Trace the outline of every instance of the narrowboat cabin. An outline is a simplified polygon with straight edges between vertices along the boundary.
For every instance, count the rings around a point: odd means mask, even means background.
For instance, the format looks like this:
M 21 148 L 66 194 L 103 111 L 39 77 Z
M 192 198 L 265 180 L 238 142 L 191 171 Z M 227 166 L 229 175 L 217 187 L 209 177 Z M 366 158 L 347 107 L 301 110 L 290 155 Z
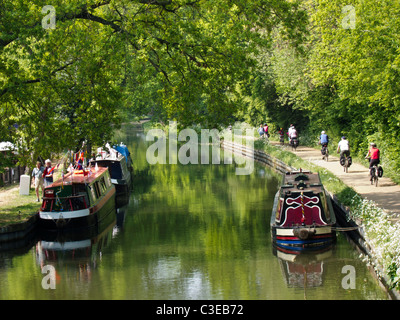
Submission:
M 39 211 L 39 215 L 41 226 L 46 229 L 75 229 L 91 227 L 96 227 L 109 218 L 109 215 L 115 215 L 115 197 L 116 193 L 114 185 L 111 182 L 110 176 L 107 168 L 90 169 L 88 170 L 74 170 L 45 188 L 42 205 Z
M 109 153 L 102 148 L 99 148 L 97 154 L 95 158 L 90 160 L 89 166 L 96 167 L 108 168 L 111 178 L 111 182 L 115 185 L 117 194 L 121 194 L 129 192 L 131 188 L 132 178 L 132 162 L 128 148 L 122 144 L 112 148 L 108 146 Z
M 272 238 L 274 246 L 283 249 L 302 251 L 303 250 L 320 250 L 325 247 L 331 246 L 335 239 L 335 233 L 332 227 L 337 223 L 331 201 L 322 184 L 318 173 L 305 172 L 300 170 L 295 172 L 288 172 L 284 174 L 282 184 L 275 197 L 271 219 L 271 226 Z

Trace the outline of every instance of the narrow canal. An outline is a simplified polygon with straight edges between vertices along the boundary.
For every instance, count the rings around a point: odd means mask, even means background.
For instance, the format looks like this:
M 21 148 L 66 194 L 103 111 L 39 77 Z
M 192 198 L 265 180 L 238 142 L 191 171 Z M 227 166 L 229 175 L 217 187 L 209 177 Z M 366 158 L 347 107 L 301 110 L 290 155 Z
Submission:
M 127 135 L 117 138 L 125 140 L 133 155 L 135 171 L 133 191 L 116 214 L 116 221 L 99 234 L 77 239 L 61 237 L 53 239 L 41 239 L 39 235 L 27 246 L 10 250 L 0 251 L 0 299 L 346 299 L 388 299 L 360 257 L 342 234 L 338 233 L 337 242 L 331 250 L 317 255 L 294 256 L 274 253 L 270 237 L 269 221 L 274 197 L 281 179 L 279 174 L 257 164 L 252 174 L 245 176 L 235 175 L 235 165 L 148 165 L 145 154 L 149 143 L 145 141 L 143 133 L 127 129 Z M 55 289 L 44 289 L 42 285 L 46 273 L 41 274 L 47 265 L 53 266 L 56 273 Z M 349 268 L 354 270 L 355 289 L 348 288 L 344 285 Z

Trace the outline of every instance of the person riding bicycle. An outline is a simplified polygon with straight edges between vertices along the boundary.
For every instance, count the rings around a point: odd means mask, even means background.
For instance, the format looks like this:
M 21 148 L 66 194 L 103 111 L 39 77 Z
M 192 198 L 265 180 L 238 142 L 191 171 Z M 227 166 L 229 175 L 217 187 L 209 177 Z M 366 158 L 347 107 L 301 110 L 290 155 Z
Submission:
M 321 145 L 321 154 L 324 155 L 325 155 L 325 152 L 328 146 L 329 141 L 329 137 L 324 130 L 323 132 L 322 130 L 320 137 L 319 136 L 319 141 Z
M 337 151 L 338 154 L 340 151 L 340 158 L 345 157 L 349 157 L 350 155 L 350 151 L 349 142 L 344 135 L 343 137 L 342 135 L 341 140 L 338 144 Z
M 290 125 L 292 126 L 289 129 L 288 136 L 289 134 L 289 141 L 291 145 L 293 140 L 293 139 L 297 139 L 298 135 L 297 130 L 296 130 L 294 125 Z
M 370 163 L 369 167 L 371 178 L 372 181 L 372 170 L 371 172 L 372 167 L 377 166 L 380 162 L 380 151 L 377 147 L 375 143 L 370 143 L 371 148 L 369 149 L 367 154 L 365 158 L 368 159 L 369 159 Z

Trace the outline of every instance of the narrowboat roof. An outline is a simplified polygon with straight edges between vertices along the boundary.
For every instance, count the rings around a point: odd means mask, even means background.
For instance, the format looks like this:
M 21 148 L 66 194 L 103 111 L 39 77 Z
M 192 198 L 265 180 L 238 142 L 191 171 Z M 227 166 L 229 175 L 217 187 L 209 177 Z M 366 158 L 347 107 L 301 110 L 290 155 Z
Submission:
M 323 187 L 318 173 L 312 173 L 308 171 L 294 171 L 292 172 L 287 172 L 283 177 L 283 181 L 281 187 L 281 191 L 286 193 L 288 191 L 294 192 L 307 191 L 320 192 Z
M 61 178 L 57 180 L 47 187 L 48 188 L 57 187 L 62 185 L 83 184 L 89 184 L 93 182 L 94 181 L 106 171 L 108 170 L 108 168 L 102 167 L 98 167 L 97 171 L 96 172 L 95 168 L 88 168 L 86 175 L 85 173 L 84 175 L 82 170 L 78 171 L 76 170 L 65 175 L 63 180 L 62 178 Z

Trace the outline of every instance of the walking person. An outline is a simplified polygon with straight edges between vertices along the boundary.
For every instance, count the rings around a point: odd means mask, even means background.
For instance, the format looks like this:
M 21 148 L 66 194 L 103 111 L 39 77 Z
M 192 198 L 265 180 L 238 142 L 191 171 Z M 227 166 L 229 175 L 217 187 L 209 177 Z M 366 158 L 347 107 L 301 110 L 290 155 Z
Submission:
M 264 129 L 262 123 L 258 129 L 258 132 L 260 136 L 260 138 L 261 140 L 264 136 Z
M 264 138 L 269 138 L 269 134 L 268 132 L 269 128 L 267 124 L 268 123 L 265 123 L 263 128 L 264 132 Z
M 39 160 L 36 164 L 36 166 L 33 170 L 32 173 L 32 177 L 34 180 L 34 185 L 37 198 L 37 202 L 41 201 L 40 200 L 39 193 L 39 187 L 41 190 L 43 195 L 44 185 L 43 176 L 44 168 Z

